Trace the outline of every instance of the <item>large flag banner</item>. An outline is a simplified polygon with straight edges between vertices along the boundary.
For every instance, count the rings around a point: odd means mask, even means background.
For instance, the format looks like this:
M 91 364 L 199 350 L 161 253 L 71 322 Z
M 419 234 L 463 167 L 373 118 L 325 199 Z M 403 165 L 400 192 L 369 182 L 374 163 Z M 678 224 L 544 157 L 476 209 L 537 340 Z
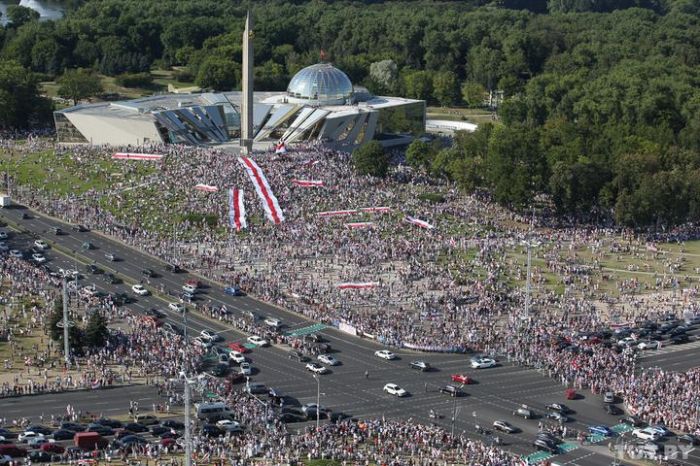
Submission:
M 379 286 L 379 282 L 350 282 L 346 283 L 340 283 L 336 285 L 337 288 L 345 290 L 346 289 L 366 289 L 373 288 Z
M 238 160 L 245 168 L 254 186 L 259 198 L 261 199 L 266 215 L 271 222 L 278 224 L 285 220 L 277 199 L 273 193 L 264 174 L 258 165 L 250 158 L 241 156 Z
M 432 229 L 435 227 L 434 226 L 425 221 L 409 216 L 406 216 L 405 219 L 406 222 L 411 223 L 425 229 Z
M 237 232 L 247 227 L 245 207 L 243 201 L 244 195 L 243 191 L 232 187 L 229 191 L 229 220 L 231 228 L 235 228 Z
M 324 187 L 324 181 L 306 180 L 292 179 L 291 182 L 295 185 L 301 187 Z
M 200 183 L 195 185 L 195 189 L 200 191 L 209 192 L 215 192 L 219 191 L 217 186 L 208 185 Z
M 319 217 L 324 217 L 345 216 L 352 215 L 360 213 L 385 213 L 391 210 L 389 207 L 368 207 L 370 208 L 365 208 L 345 210 L 330 211 L 318 212 L 317 215 Z
M 165 155 L 157 154 L 133 153 L 120 153 L 122 152 L 113 154 L 112 159 L 133 160 L 161 160 Z
M 390 211 L 392 209 L 389 207 L 370 207 L 368 208 L 363 208 L 359 209 L 360 212 L 381 213 L 386 213 Z

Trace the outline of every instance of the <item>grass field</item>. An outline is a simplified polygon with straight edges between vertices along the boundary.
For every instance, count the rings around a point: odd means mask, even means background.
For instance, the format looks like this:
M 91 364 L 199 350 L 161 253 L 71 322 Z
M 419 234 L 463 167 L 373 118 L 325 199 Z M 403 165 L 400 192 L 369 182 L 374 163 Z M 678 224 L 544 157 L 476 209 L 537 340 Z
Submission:
M 455 120 L 464 121 L 477 124 L 482 124 L 495 121 L 492 118 L 492 112 L 488 110 L 463 108 L 441 107 L 427 107 L 427 119 Z

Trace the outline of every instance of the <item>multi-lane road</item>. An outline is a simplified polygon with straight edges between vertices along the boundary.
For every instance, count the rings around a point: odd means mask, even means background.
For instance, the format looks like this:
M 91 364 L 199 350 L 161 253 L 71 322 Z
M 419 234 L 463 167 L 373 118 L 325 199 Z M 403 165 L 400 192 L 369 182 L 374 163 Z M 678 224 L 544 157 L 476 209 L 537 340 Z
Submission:
M 520 454 L 533 453 L 532 442 L 538 430 L 538 420 L 523 420 L 513 416 L 513 411 L 524 403 L 543 415 L 547 403 L 566 402 L 575 412 L 568 428 L 583 430 L 594 424 L 615 425 L 617 418 L 604 413 L 600 397 L 585 392 L 583 399 L 565 402 L 563 387 L 537 371 L 516 366 L 503 362 L 496 368 L 477 370 L 469 369 L 469 356 L 454 354 L 423 354 L 397 350 L 398 360 L 388 361 L 375 357 L 372 353 L 382 347 L 373 341 L 353 337 L 330 327 L 318 332 L 328 339 L 341 365 L 331 368 L 331 373 L 318 377 L 320 386 L 303 365 L 287 358 L 288 347 L 256 348 L 249 355 L 256 370 L 253 379 L 295 397 L 302 403 L 314 402 L 320 389 L 322 406 L 359 417 L 413 418 L 425 423 L 435 422 L 450 430 L 454 411 L 454 430 L 487 440 L 475 432 L 475 424 L 490 427 L 495 419 L 505 419 L 523 430 L 515 435 L 499 434 L 506 448 Z M 187 273 L 172 274 L 164 269 L 165 263 L 97 233 L 72 231 L 69 225 L 25 209 L 0 209 L 0 217 L 17 231 L 10 239 L 10 246 L 27 249 L 36 237 L 41 237 L 54 246 L 46 254 L 52 268 L 84 269 L 84 264 L 93 263 L 125 280 L 123 284 L 109 285 L 98 276 L 85 274 L 81 284 L 95 284 L 96 288 L 108 292 L 130 292 L 131 284 L 139 282 L 143 268 L 153 269 L 158 275 L 145 285 L 155 291 L 162 288 L 177 295 L 186 279 L 196 278 Z M 316 323 L 249 297 L 232 297 L 223 293 L 223 285 L 205 281 L 208 285 L 200 299 L 209 300 L 234 312 L 252 311 L 260 315 L 281 318 L 287 331 L 306 329 Z M 604 447 L 585 446 L 556 457 L 559 463 L 586 466 L 610 464 L 612 456 Z M 228 342 L 243 342 L 247 336 L 224 324 L 190 312 L 187 322 L 191 336 L 205 329 L 215 330 Z M 167 302 L 159 294 L 139 298 L 128 307 L 139 313 L 154 307 L 168 312 L 168 320 L 181 325 L 181 315 L 167 310 Z M 450 382 L 452 373 L 468 373 L 477 383 L 463 387 L 467 395 L 455 400 L 439 392 L 439 388 Z M 80 399 L 82 410 L 125 409 L 119 390 L 107 390 L 99 401 L 102 405 L 98 406 L 87 399 Z M 412 395 L 401 399 L 384 393 L 381 388 L 388 382 L 397 383 Z M 0 400 L 0 411 L 30 406 L 32 402 L 21 399 Z M 427 360 L 436 370 L 423 373 L 410 369 L 409 362 L 415 359 Z M 55 400 L 58 414 L 65 406 L 64 395 L 51 395 L 47 400 Z M 112 253 L 122 260 L 115 262 L 106 260 L 105 253 Z M 60 227 L 65 233 L 56 237 L 52 232 L 51 227 Z M 430 409 L 443 416 L 439 419 L 429 419 Z M 87 251 L 81 247 L 88 240 L 95 248 Z M 700 457 L 696 457 L 686 464 L 700 464 Z M 22 219 L 22 212 L 29 212 L 30 219 Z M 110 406 L 110 396 L 120 406 Z

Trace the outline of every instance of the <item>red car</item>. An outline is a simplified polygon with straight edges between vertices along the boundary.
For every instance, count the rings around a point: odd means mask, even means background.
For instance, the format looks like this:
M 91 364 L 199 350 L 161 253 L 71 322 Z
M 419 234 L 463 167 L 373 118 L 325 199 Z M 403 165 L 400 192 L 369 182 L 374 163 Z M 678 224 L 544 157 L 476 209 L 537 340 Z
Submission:
M 199 280 L 194 279 L 190 279 L 185 282 L 186 285 L 190 285 L 194 287 L 195 288 L 199 288 L 203 285 L 202 284 Z
M 467 375 L 463 374 L 452 374 L 450 379 L 454 382 L 460 383 L 466 385 L 471 383 L 473 381 Z
M 43 443 L 45 444 L 41 445 L 41 450 L 45 452 L 51 453 L 62 454 L 64 453 L 65 449 L 64 447 L 58 444 L 54 443 Z
M 228 348 L 232 350 L 237 352 L 244 353 L 248 352 L 248 349 L 244 346 L 242 344 L 233 342 L 228 344 Z

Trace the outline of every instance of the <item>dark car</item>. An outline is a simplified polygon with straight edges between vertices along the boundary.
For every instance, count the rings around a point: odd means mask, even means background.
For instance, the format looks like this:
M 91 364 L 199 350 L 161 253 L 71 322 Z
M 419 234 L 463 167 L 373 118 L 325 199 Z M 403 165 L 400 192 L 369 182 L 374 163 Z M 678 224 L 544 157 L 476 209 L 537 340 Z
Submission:
M 112 295 L 112 301 L 118 306 L 122 306 L 130 303 L 133 301 L 131 297 L 128 294 L 121 292 Z
M 306 415 L 302 414 L 299 414 L 291 412 L 283 412 L 277 417 L 281 422 L 286 423 L 306 422 L 308 420 Z
M 93 264 L 88 264 L 86 267 L 86 271 L 91 274 L 100 274 L 104 272 L 102 269 Z
M 222 377 L 226 375 L 229 370 L 229 366 L 226 364 L 220 363 L 215 366 L 211 371 L 211 375 L 218 377 Z
M 558 447 L 549 443 L 544 440 L 538 438 L 533 442 L 533 446 L 537 448 L 537 450 L 543 450 L 553 454 L 556 454 L 558 451 Z
M 26 431 L 31 431 L 36 433 L 40 433 L 44 435 L 48 435 L 52 434 L 53 430 L 45 426 L 41 425 L 31 425 L 24 430 Z
M 3 428 L 0 428 L 0 436 L 1 436 L 7 439 L 11 438 L 15 438 L 17 435 L 17 434 L 12 432 L 7 429 Z
M 104 437 L 114 435 L 114 430 L 110 427 L 104 425 L 98 424 L 90 424 L 87 429 L 86 431 L 89 432 L 96 432 L 100 434 L 100 435 Z
M 182 422 L 174 420 L 166 420 L 162 422 L 161 421 L 161 425 L 172 429 L 180 430 L 184 429 L 184 425 Z
M 82 424 L 70 422 L 64 422 L 60 424 L 60 429 L 63 429 L 75 432 L 81 432 L 85 430 L 87 426 Z
M 132 432 L 139 433 L 147 432 L 148 428 L 144 425 L 139 423 L 131 422 L 133 423 L 128 423 L 124 425 L 124 429 L 128 430 Z
M 689 445 L 696 445 L 700 444 L 700 438 L 692 434 L 686 434 L 678 436 L 678 441 Z
M 448 385 L 442 386 L 439 390 L 441 393 L 446 394 L 452 397 L 459 397 L 465 394 L 464 393 L 459 387 L 449 384 Z
M 48 453 L 44 451 L 37 450 L 29 452 L 28 459 L 33 462 L 44 463 L 52 462 L 53 458 L 59 458 L 59 456 Z
M 620 415 L 624 413 L 619 407 L 613 404 L 604 404 L 604 408 L 606 412 L 607 413 L 611 415 Z
M 636 416 L 630 415 L 620 418 L 619 422 L 629 424 L 635 427 L 642 427 L 647 424 L 640 418 Z
M 325 338 L 321 335 L 313 333 L 303 337 L 304 340 L 313 343 L 321 343 L 325 342 Z
M 61 440 L 71 440 L 74 438 L 76 431 L 74 431 L 66 429 L 59 429 L 61 430 L 54 431 L 53 434 L 53 438 L 58 441 Z
M 243 296 L 244 294 L 240 288 L 236 286 L 229 286 L 224 288 L 224 293 L 230 296 Z
M 167 322 L 163 325 L 163 329 L 169 332 L 179 335 L 183 335 L 183 333 L 184 333 L 182 329 L 176 325 L 169 322 Z
M 113 428 L 122 428 L 124 424 L 120 421 L 115 419 L 105 418 L 100 418 L 95 421 L 95 424 L 99 424 Z
M 103 275 L 103 279 L 106 283 L 111 284 L 117 284 L 121 282 L 122 281 L 118 278 L 112 273 L 107 273 Z
M 330 421 L 332 422 L 336 422 L 341 421 L 347 419 L 351 419 L 351 416 L 342 412 L 331 412 L 329 416 Z
M 71 227 L 72 230 L 78 232 L 88 232 L 89 230 L 87 227 L 81 224 L 76 224 Z
M 309 361 L 309 357 L 308 357 L 299 351 L 295 350 L 291 350 L 288 354 L 289 359 L 300 362 L 305 362 Z
M 59 236 L 63 234 L 63 232 L 61 228 L 57 227 L 51 227 L 50 230 L 53 234 Z
M 221 429 L 217 426 L 212 424 L 205 424 L 202 428 L 202 433 L 204 436 L 211 437 L 220 437 L 224 435 L 225 431 Z
M 423 372 L 429 371 L 431 368 L 430 364 L 424 361 L 419 360 L 417 361 L 413 361 L 409 363 L 410 368 L 422 371 Z
M 117 439 L 121 439 L 125 437 L 130 436 L 135 434 L 136 433 L 127 429 L 120 429 L 120 430 L 116 432 L 115 437 Z
M 546 406 L 546 409 L 552 411 L 557 411 L 563 414 L 567 414 L 571 412 L 572 412 L 566 405 L 559 403 L 551 403 Z
M 148 442 L 146 439 L 140 436 L 136 435 L 131 435 L 123 437 L 119 442 L 123 445 L 143 444 L 147 444 Z
M 164 268 L 167 271 L 173 273 L 178 273 L 183 272 L 183 268 L 182 270 L 178 265 L 174 264 L 166 264 Z
M 141 271 L 141 274 L 147 277 L 151 277 L 149 278 L 155 277 L 155 272 L 151 269 L 146 268 Z
M 23 212 L 21 216 L 21 218 L 26 220 L 27 219 L 31 219 L 31 217 L 28 213 L 24 212 Z
M 689 342 L 689 338 L 687 334 L 681 334 L 672 337 L 671 340 L 672 343 L 677 345 L 680 344 L 688 343 Z
M 153 425 L 150 430 L 153 436 L 159 436 L 162 434 L 166 432 L 170 432 L 171 429 L 160 425 Z
M 562 441 L 560 439 L 553 434 L 549 432 L 545 431 L 541 432 L 539 432 L 536 437 L 538 439 L 543 440 L 550 444 L 554 445 L 558 445 Z
M 146 311 L 147 315 L 157 319 L 162 319 L 167 317 L 167 314 L 164 312 L 155 308 L 151 308 Z
M 27 454 L 27 450 L 23 448 L 13 444 L 7 445 L 0 445 L 0 456 L 5 455 L 13 457 L 13 458 L 18 457 L 25 457 Z

